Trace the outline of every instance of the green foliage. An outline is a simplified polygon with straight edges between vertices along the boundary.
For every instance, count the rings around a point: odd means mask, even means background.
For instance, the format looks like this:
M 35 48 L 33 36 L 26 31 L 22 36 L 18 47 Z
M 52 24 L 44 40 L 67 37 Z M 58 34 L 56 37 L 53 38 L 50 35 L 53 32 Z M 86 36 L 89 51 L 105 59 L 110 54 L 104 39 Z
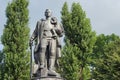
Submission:
M 79 80 L 79 71 L 80 73 L 79 65 L 80 63 L 76 56 L 77 53 L 78 55 L 80 51 L 79 48 L 70 44 L 69 41 L 68 41 L 64 47 L 62 53 L 63 55 L 61 59 L 61 64 L 62 76 L 67 80 Z
M 90 71 L 90 66 L 88 66 L 90 65 L 86 66 L 83 68 L 83 72 L 84 70 L 82 77 L 83 75 L 84 80 L 90 80 L 92 75 Z
M 0 80 L 3 80 L 3 65 L 4 67 L 3 62 L 4 56 L 2 51 L 0 51 Z
M 93 56 L 93 61 L 92 66 L 94 67 L 93 72 L 93 78 L 97 80 L 119 80 L 120 74 L 120 69 L 119 71 L 120 67 L 119 69 L 120 61 L 120 38 L 116 35 L 115 34 L 104 36 L 106 35 L 102 34 L 98 36 L 97 39 L 95 46 L 93 55 L 92 58 Z
M 4 46 L 3 52 L 5 56 L 5 60 L 4 75 L 5 73 L 4 77 L 4 80 L 28 80 L 29 78 L 29 58 L 28 45 L 29 35 L 28 18 L 28 0 L 13 0 L 12 2 L 8 4 L 6 11 L 6 14 L 7 20 L 4 31 L 2 37 L 2 43 Z
M 67 2 L 65 2 L 62 8 L 61 14 L 62 16 L 61 17 L 63 26 L 64 26 L 65 31 L 65 35 L 68 34 L 72 33 L 68 30 L 71 30 L 71 15 L 68 9 L 68 7 Z M 69 34 L 69 36 L 70 36 L 70 35 Z M 66 37 L 67 37 L 67 36 L 66 35 Z M 71 36 L 71 38 L 72 38 L 72 37 Z
M 96 36 L 95 32 L 92 31 L 90 21 L 87 17 L 86 19 L 86 16 L 85 11 L 82 10 L 82 8 L 79 3 L 73 3 L 71 9 L 71 11 L 68 10 L 68 6 L 66 2 L 63 6 L 61 13 L 62 15 L 62 23 L 64 27 L 65 31 L 65 40 L 69 39 L 67 40 L 69 40 L 71 45 L 73 45 L 73 48 L 75 45 L 78 49 L 79 47 L 79 53 L 77 52 L 78 53 L 74 53 L 74 55 L 79 62 L 79 75 L 80 79 L 78 80 L 83 80 L 85 75 L 86 76 L 88 75 L 83 73 L 85 72 L 82 70 L 87 69 L 84 67 L 87 67 L 89 63 L 89 57 L 92 52 L 93 48 L 93 46 L 96 40 Z M 66 63 L 69 64 L 69 61 Z M 70 67 L 69 65 L 68 69 Z M 90 72 L 89 70 L 88 72 Z M 69 51 L 68 52 L 69 54 Z
M 0 62 L 1 64 L 3 59 L 4 55 L 3 57 L 3 53 L 4 52 L 0 51 Z

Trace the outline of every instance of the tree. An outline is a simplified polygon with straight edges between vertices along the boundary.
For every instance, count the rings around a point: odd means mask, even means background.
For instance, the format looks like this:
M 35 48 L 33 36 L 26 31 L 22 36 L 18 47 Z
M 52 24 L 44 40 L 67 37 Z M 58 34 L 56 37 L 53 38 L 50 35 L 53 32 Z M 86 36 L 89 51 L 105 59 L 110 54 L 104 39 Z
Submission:
M 3 53 L 4 52 L 0 51 L 0 63 L 2 63 L 3 59 Z
M 105 80 L 119 80 L 120 74 L 120 39 L 118 40 L 114 41 L 116 42 L 111 42 L 106 46 L 105 47 L 105 55 L 106 59 L 104 58 L 103 60 L 105 61 L 101 63 L 103 63 L 105 67 L 103 69 L 106 71 L 105 74 L 104 73 L 102 78 Z
M 2 37 L 2 43 L 4 46 L 3 52 L 5 57 L 4 61 L 5 65 L 4 70 L 4 80 L 28 80 L 29 78 L 29 56 L 28 45 L 29 35 L 28 18 L 28 0 L 13 0 L 12 2 L 8 4 L 6 11 L 7 22 L 6 23 Z
M 60 63 L 62 75 L 66 80 L 79 80 L 80 76 L 79 75 L 79 61 L 76 56 L 76 54 L 79 54 L 79 48 L 70 44 L 68 40 L 67 40 L 66 44 L 63 49 L 62 53 L 63 55 L 61 59 L 61 63 L 60 61 L 61 65 Z
M 0 80 L 3 80 L 3 62 L 4 56 L 2 51 L 0 51 Z
M 118 65 L 120 64 L 119 58 L 120 60 L 120 56 L 119 52 L 120 48 L 119 46 L 120 40 L 119 36 L 118 36 L 114 34 L 105 36 L 106 35 L 102 34 L 97 37 L 97 41 L 96 41 L 92 57 L 93 59 L 93 63 L 91 63 L 92 67 L 94 67 L 93 72 L 93 78 L 97 80 L 119 80 L 119 75 L 120 77 L 119 72 L 120 74 L 119 69 Z
M 92 52 L 93 46 L 95 42 L 96 38 L 95 32 L 92 31 L 90 21 L 87 17 L 86 19 L 86 15 L 85 13 L 82 9 L 82 8 L 79 3 L 73 3 L 71 9 L 71 11 L 68 10 L 67 4 L 66 2 L 63 6 L 61 13 L 62 15 L 62 23 L 66 32 L 65 33 L 65 37 L 67 41 L 67 39 L 69 40 L 71 45 L 73 45 L 73 48 L 75 45 L 78 49 L 79 47 L 79 52 L 75 53 L 74 54 L 74 55 L 79 62 L 79 70 L 78 68 L 79 74 L 79 79 L 76 80 L 86 80 L 84 79 L 85 77 L 86 76 L 89 74 L 84 74 L 84 71 L 82 71 L 86 69 L 89 70 L 85 67 L 88 67 L 89 61 L 89 56 Z M 68 64 L 70 64 L 69 62 L 68 60 Z M 69 54 L 69 49 L 68 52 Z M 64 50 L 63 51 L 64 53 Z M 69 72 L 68 73 L 69 75 Z
M 65 32 L 66 37 L 65 37 L 66 39 L 68 35 L 66 35 L 66 34 L 70 34 L 72 32 L 68 31 L 71 29 L 71 14 L 68 9 L 68 5 L 67 2 L 65 2 L 62 8 L 61 14 L 62 16 L 61 17 L 62 21 L 61 21 L 64 27 L 65 31 Z

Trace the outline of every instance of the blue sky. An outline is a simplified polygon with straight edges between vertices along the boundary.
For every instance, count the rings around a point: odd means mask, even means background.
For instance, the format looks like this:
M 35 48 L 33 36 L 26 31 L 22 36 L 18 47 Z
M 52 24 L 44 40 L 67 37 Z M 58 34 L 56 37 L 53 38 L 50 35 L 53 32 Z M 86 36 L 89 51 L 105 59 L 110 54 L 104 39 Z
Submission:
M 97 34 L 102 34 L 100 33 L 109 34 L 114 33 L 120 36 L 120 21 L 119 23 L 120 19 L 120 0 L 29 0 L 30 3 L 28 9 L 29 7 L 29 20 L 30 18 L 29 25 L 32 33 L 34 29 L 37 21 L 38 20 L 42 18 L 44 18 L 44 13 L 45 9 L 49 8 L 50 9 L 52 10 L 53 14 L 53 16 L 56 16 L 60 22 L 61 18 L 60 20 L 61 15 L 60 12 L 64 2 L 68 2 L 69 7 L 71 7 L 72 2 L 79 2 L 83 9 L 86 13 L 87 17 L 90 18 L 92 27 L 92 29 L 96 31 Z M 5 10 L 9 1 L 12 1 L 10 0 L 0 0 L 0 36 L 1 36 L 3 32 L 4 26 L 6 23 Z M 1 41 L 0 43 L 0 50 L 1 50 L 3 46 L 1 45 Z

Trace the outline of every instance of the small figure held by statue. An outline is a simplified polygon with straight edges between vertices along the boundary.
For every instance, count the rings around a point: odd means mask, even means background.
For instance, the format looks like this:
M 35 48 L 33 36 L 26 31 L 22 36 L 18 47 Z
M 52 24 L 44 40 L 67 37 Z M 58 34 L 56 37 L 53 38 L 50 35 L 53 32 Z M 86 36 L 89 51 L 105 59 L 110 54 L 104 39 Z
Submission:
M 56 17 L 52 17 L 52 11 L 50 9 L 46 9 L 45 11 L 45 15 L 46 19 L 42 19 L 38 21 L 35 29 L 30 39 L 30 43 L 29 41 L 30 47 L 33 43 L 34 40 L 36 44 L 34 50 L 34 60 L 36 65 L 38 65 L 38 68 L 34 74 L 34 76 L 41 77 L 54 76 L 58 76 L 60 75 L 56 72 L 55 68 L 56 70 L 56 65 L 59 65 L 58 60 L 61 56 L 61 44 L 60 37 L 62 37 L 64 33 L 64 31 L 63 26 L 59 23 L 58 22 Z

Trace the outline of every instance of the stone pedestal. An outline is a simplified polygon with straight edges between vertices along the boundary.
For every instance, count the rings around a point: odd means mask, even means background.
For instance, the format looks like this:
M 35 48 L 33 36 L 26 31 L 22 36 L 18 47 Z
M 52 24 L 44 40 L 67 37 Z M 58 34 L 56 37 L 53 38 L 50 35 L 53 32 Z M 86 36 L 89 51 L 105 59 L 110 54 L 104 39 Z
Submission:
M 40 77 L 35 77 L 31 80 L 65 80 L 63 78 L 57 77 L 44 77 L 38 78 Z
M 33 74 L 32 79 L 30 80 L 63 80 L 65 79 L 61 78 L 60 74 L 50 70 L 46 70 L 48 69 L 46 67 L 42 69 L 38 69 L 36 72 L 35 70 L 36 74 Z

